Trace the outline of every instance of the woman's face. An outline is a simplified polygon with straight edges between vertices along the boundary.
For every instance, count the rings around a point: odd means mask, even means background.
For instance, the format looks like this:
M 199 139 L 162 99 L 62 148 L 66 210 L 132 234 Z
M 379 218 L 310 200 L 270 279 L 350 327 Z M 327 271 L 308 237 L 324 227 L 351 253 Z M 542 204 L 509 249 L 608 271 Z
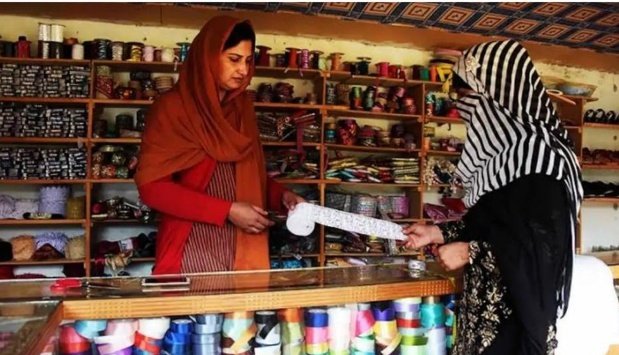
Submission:
M 221 71 L 220 71 L 218 80 L 220 89 L 227 91 L 238 89 L 242 85 L 248 74 L 250 66 L 254 56 L 253 49 L 253 43 L 247 40 L 243 40 L 236 46 L 227 49 L 220 54 L 219 58 Z

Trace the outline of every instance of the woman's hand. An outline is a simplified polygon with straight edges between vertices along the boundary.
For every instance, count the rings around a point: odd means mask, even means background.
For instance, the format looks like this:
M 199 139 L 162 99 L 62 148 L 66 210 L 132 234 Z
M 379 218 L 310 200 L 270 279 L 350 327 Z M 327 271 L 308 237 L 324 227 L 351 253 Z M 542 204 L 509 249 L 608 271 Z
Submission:
M 406 247 L 410 249 L 419 249 L 424 247 L 430 244 L 444 244 L 444 239 L 442 233 L 439 227 L 435 225 L 414 224 L 403 228 L 403 232 L 408 238 L 406 243 Z
M 442 267 L 447 271 L 451 271 L 459 269 L 463 267 L 469 263 L 469 242 L 454 242 L 442 246 L 438 248 L 437 255 L 437 260 Z
M 285 191 L 282 195 L 282 202 L 285 207 L 290 211 L 294 209 L 296 205 L 300 203 L 305 202 L 305 199 L 291 191 Z
M 229 221 L 242 230 L 247 233 L 256 234 L 263 232 L 267 228 L 275 224 L 267 218 L 268 214 L 266 211 L 259 207 L 243 202 L 234 202 L 231 207 L 228 216 Z

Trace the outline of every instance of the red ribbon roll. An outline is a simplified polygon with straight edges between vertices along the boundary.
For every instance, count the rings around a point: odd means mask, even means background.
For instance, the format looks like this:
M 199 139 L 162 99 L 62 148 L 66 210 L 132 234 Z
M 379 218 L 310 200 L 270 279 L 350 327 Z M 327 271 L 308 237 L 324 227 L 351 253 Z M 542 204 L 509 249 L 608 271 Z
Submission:
M 398 329 L 399 328 L 420 328 L 421 326 L 420 319 L 402 319 L 398 318 L 399 319 L 396 319 Z
M 59 339 L 59 348 L 61 353 L 66 354 L 82 353 L 90 349 L 91 345 L 89 341 L 85 338 L 79 335 L 74 328 L 73 324 L 66 324 L 61 326 L 60 334 Z

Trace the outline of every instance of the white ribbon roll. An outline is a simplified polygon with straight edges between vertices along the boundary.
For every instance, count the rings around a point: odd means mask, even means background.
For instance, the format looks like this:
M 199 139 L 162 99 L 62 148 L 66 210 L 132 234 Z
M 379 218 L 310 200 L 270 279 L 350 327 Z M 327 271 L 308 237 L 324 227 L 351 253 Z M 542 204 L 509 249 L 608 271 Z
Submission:
M 138 320 L 138 331 L 143 335 L 151 338 L 158 339 L 163 339 L 167 330 L 169 329 L 170 325 L 170 318 L 163 317 L 159 318 L 144 318 Z
M 407 240 L 406 236 L 402 232 L 402 227 L 395 223 L 387 221 L 329 208 L 306 203 L 299 203 L 289 215 L 286 224 L 288 230 L 295 235 L 306 236 L 312 233 L 314 229 L 315 223 L 348 231 L 386 239 Z

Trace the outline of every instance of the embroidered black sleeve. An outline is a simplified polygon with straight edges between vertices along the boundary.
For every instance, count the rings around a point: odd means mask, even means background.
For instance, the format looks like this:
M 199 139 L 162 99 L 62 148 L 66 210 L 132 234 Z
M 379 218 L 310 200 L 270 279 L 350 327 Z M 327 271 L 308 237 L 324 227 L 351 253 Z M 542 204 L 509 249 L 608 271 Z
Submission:
M 460 220 L 461 221 L 448 222 L 442 223 L 437 225 L 441 231 L 445 242 L 445 244 L 453 242 L 462 239 L 463 232 L 465 228 L 464 222 Z

